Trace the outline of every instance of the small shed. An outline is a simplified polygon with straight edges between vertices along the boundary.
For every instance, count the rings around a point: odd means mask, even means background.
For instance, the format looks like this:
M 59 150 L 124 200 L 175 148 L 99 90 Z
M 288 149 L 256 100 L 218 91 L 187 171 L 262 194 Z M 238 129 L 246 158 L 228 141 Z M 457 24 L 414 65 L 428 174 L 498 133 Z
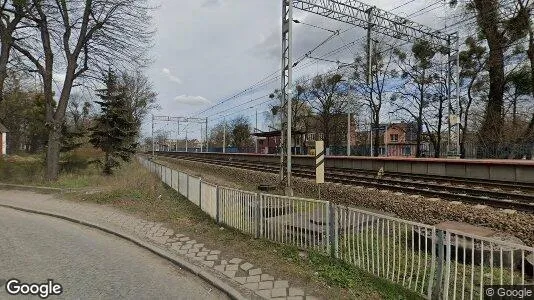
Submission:
M 1 123 L 0 124 L 0 155 L 6 155 L 7 153 L 7 135 L 8 131 L 6 127 Z

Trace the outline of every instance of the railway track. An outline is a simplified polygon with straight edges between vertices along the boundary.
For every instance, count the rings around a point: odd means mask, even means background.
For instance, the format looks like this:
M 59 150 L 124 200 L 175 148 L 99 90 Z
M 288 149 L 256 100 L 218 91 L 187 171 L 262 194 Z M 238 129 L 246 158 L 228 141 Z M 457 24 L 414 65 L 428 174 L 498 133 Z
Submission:
M 391 173 L 376 179 L 376 174 L 359 170 L 333 169 L 327 169 L 325 173 L 325 180 L 327 181 L 359 186 L 372 187 L 379 189 L 385 189 L 423 196 L 438 197 L 448 200 L 460 201 L 491 206 L 501 208 L 534 212 L 534 187 L 530 185 L 515 184 L 496 181 L 466 180 L 455 178 L 435 176 L 423 176 L 395 173 Z M 213 159 L 183 156 L 179 153 L 158 153 L 158 155 L 171 158 L 177 158 L 210 164 L 227 166 L 250 170 L 273 173 L 279 173 L 278 165 L 265 163 L 223 159 Z M 306 178 L 315 178 L 314 170 L 306 166 L 294 165 L 292 170 L 294 176 Z

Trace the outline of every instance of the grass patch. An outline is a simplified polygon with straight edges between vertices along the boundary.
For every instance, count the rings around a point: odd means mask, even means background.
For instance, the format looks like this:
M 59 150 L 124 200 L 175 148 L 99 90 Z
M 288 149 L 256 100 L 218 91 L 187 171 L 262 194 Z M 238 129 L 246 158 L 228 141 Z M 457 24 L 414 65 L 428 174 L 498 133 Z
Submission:
M 45 179 L 45 172 L 46 164 L 44 154 L 34 154 L 12 155 L 5 157 L 0 157 L 0 182 L 6 183 L 65 188 L 81 188 L 98 186 L 101 182 L 105 181 L 97 161 L 103 155 L 96 150 L 91 148 L 80 148 L 60 155 L 60 173 L 57 182 L 50 182 Z
M 0 157 L 0 181 L 8 183 L 19 184 L 26 184 L 30 182 L 32 183 L 41 185 L 43 183 L 44 167 L 44 159 L 39 156 L 10 156 L 8 157 Z
M 295 247 L 276 244 L 266 240 L 253 238 L 230 228 L 218 225 L 196 206 L 160 181 L 155 175 L 150 173 L 135 161 L 123 166 L 116 174 L 108 177 L 100 183 L 101 191 L 93 194 L 77 193 L 67 194 L 70 198 L 80 201 L 86 201 L 109 205 L 134 214 L 147 220 L 165 223 L 176 231 L 194 237 L 212 249 L 219 249 L 225 254 L 232 254 L 227 259 L 239 257 L 252 262 L 257 262 L 262 269 L 278 278 L 290 279 L 293 284 L 304 287 L 319 296 L 329 299 L 422 299 L 418 295 L 386 280 L 377 278 L 358 268 L 337 260 L 312 252 L 306 254 Z

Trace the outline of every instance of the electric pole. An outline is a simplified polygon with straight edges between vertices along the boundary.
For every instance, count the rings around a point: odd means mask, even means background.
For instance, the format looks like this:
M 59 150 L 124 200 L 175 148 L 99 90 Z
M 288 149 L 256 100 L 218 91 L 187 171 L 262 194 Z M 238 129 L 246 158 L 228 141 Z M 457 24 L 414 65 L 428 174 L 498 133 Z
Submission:
M 351 115 L 349 111 L 347 114 L 347 144 L 346 155 L 349 156 L 351 155 Z
M 223 153 L 226 153 L 226 128 L 227 124 L 226 123 L 226 119 L 224 119 L 223 132 Z
M 292 96 L 290 91 L 292 83 L 292 34 L 293 12 L 293 1 L 282 0 L 282 65 L 281 88 L 282 102 L 287 105 L 287 136 L 286 140 L 287 146 L 286 155 L 287 153 L 287 174 L 286 195 L 291 196 L 293 195 L 291 176 L 292 135 Z
M 156 157 L 155 156 L 155 148 L 154 131 L 154 115 L 152 115 L 151 130 L 152 147 L 152 158 Z
M 208 117 L 206 117 L 205 124 L 205 130 L 206 152 L 209 152 L 209 148 L 208 131 Z
M 257 133 L 258 131 L 258 111 L 256 108 L 255 122 L 255 126 L 254 133 Z M 256 134 L 255 139 L 255 152 L 257 155 L 258 151 L 258 137 Z

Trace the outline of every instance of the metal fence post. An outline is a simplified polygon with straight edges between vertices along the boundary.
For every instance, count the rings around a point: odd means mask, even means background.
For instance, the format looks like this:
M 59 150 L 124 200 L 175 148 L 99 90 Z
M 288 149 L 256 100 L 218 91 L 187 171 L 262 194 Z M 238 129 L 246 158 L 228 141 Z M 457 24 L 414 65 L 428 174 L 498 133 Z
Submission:
M 435 273 L 436 265 L 435 267 L 436 259 L 436 230 L 434 226 L 432 229 L 431 237 L 430 242 L 431 240 L 431 264 L 429 277 L 427 289 L 427 297 L 428 299 L 432 299 L 433 292 L 435 287 L 434 285 Z M 425 236 L 426 239 L 428 239 L 428 236 Z
M 446 232 L 445 237 L 445 243 L 446 247 L 445 256 L 445 264 L 444 285 L 443 294 L 445 299 L 448 299 L 451 270 L 451 234 L 450 232 Z M 454 275 L 457 276 L 457 274 Z
M 216 185 L 216 223 L 219 224 L 220 222 L 220 202 L 219 187 L 220 186 Z
M 336 231 L 335 229 L 337 221 L 336 222 L 335 206 L 330 202 L 328 202 L 328 206 L 329 210 L 328 215 L 328 222 L 327 220 L 328 228 L 328 242 L 330 249 L 330 254 L 332 257 L 336 257 L 337 253 L 336 245 L 337 241 L 336 240 L 337 238 L 335 233 Z
M 443 295 L 442 293 L 443 289 L 444 261 L 445 257 L 444 248 L 444 232 L 441 230 L 437 230 L 436 233 L 437 242 L 436 245 L 438 249 L 437 258 L 437 278 L 436 282 L 434 286 L 432 299 L 443 299 Z M 431 278 L 432 281 L 435 278 Z
M 261 235 L 262 212 L 262 194 L 258 193 L 256 195 L 256 208 L 255 213 L 256 233 L 255 238 L 259 238 Z
M 333 239 L 335 244 L 334 247 L 335 258 L 339 258 L 339 238 L 340 240 L 339 231 L 340 224 L 339 220 L 340 216 L 339 215 L 339 207 L 338 205 L 334 205 L 334 239 Z

